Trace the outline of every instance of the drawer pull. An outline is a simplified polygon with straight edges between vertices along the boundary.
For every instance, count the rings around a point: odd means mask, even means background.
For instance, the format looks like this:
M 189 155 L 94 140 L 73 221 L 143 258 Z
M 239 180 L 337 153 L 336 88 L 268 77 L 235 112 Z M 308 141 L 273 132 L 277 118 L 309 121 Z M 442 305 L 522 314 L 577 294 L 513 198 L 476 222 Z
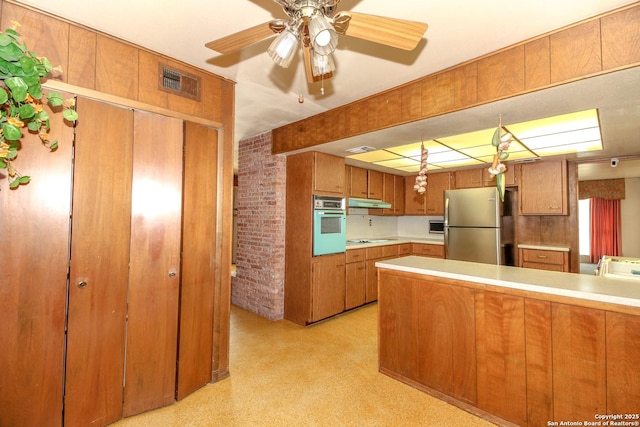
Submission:
M 548 257 L 545 255 L 537 255 L 537 258 L 545 259 Z

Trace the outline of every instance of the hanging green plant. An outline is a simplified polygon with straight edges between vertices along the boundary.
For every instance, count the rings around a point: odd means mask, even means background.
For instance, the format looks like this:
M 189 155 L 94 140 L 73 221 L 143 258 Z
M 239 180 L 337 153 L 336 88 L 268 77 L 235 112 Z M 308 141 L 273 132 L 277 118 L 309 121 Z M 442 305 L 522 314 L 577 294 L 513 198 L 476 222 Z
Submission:
M 20 174 L 13 165 L 18 153 L 23 135 L 22 130 L 25 126 L 29 132 L 38 133 L 43 145 L 53 151 L 58 147 L 58 141 L 49 139 L 50 122 L 48 113 L 43 108 L 42 101 L 44 96 L 40 82 L 51 72 L 63 72 L 60 67 L 54 68 L 46 57 L 41 57 L 29 50 L 21 40 L 20 34 L 15 30 L 21 25 L 13 20 L 11 28 L 0 33 L 0 169 L 6 169 L 10 188 L 15 188 L 30 181 L 30 177 Z M 78 116 L 75 110 L 75 98 L 65 100 L 59 93 L 48 92 L 45 99 L 52 108 L 61 107 L 64 120 L 74 122 Z

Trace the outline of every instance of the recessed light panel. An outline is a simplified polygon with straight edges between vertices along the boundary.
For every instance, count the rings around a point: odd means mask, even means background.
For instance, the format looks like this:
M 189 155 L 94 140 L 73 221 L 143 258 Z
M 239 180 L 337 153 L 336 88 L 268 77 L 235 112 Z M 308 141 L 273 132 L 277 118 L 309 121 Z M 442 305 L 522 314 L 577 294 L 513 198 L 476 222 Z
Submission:
M 510 144 L 508 161 L 529 159 L 544 156 L 602 150 L 601 135 L 597 110 L 590 110 L 503 126 L 516 139 Z M 429 169 L 434 170 L 476 165 L 490 164 L 497 149 L 491 143 L 495 127 L 479 131 L 397 146 L 362 154 L 354 155 L 346 158 L 372 163 L 405 172 L 418 172 L 420 168 L 421 145 L 423 144 L 429 151 L 428 159 Z

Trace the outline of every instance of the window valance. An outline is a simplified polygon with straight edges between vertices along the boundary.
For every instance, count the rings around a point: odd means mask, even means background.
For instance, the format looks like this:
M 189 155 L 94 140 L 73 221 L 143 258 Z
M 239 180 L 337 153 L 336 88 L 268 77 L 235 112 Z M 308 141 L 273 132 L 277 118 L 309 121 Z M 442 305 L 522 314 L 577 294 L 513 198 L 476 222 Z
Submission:
M 599 180 L 579 181 L 578 198 L 582 200 L 583 199 L 599 198 L 612 200 L 625 198 L 625 179 L 609 179 L 605 180 Z

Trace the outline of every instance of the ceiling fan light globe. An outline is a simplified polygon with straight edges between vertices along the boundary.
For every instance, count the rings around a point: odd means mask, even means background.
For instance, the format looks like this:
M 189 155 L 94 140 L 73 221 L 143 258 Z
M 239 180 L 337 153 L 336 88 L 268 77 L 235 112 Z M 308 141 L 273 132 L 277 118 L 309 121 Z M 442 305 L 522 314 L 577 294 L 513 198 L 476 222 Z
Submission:
M 312 74 L 317 77 L 326 74 L 331 73 L 335 71 L 335 63 L 332 54 L 324 55 L 320 55 L 314 52 L 312 58 Z
M 268 49 L 268 53 L 272 60 L 278 65 L 286 69 L 291 63 L 297 49 L 298 42 L 298 38 L 291 30 L 284 30 L 272 42 Z
M 332 53 L 336 48 L 338 44 L 338 34 L 327 19 L 321 15 L 316 15 L 309 21 L 308 28 L 311 42 L 314 49 L 318 54 L 325 55 Z

